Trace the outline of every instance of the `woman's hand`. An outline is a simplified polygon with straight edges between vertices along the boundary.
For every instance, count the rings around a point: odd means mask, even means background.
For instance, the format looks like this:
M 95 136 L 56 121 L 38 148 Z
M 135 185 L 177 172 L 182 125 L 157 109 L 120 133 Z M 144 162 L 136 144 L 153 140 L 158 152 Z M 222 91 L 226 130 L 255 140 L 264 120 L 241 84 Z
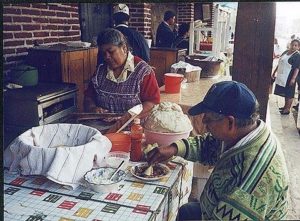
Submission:
M 149 164 L 158 163 L 165 161 L 166 161 L 172 157 L 177 154 L 178 150 L 176 146 L 175 145 L 171 145 L 169 146 L 161 147 L 157 147 L 150 151 L 146 156 L 146 160 L 147 160 Z
M 106 109 L 104 109 L 100 107 L 94 107 L 92 110 L 92 112 L 99 113 L 105 113 L 109 111 Z
M 276 73 L 274 72 L 271 76 L 271 77 L 274 81 L 276 78 Z
M 107 110 L 96 106 L 96 103 L 95 103 L 93 98 L 89 96 L 85 96 L 84 99 L 84 110 L 85 112 L 98 113 L 105 113 L 109 111 Z
M 116 123 L 112 125 L 108 131 L 105 133 L 114 133 L 126 123 L 126 121 L 130 119 L 131 117 L 132 116 L 128 113 L 127 113 L 123 115 L 120 119 L 116 121 Z
M 296 79 L 293 79 L 293 77 L 290 81 L 289 85 L 290 87 L 294 86 L 295 82 L 296 84 Z

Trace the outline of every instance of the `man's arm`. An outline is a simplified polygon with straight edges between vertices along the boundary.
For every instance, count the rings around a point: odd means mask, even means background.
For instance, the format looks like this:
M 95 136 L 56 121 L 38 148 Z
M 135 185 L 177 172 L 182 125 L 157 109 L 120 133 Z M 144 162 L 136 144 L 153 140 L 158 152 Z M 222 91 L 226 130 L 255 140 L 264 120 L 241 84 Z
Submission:
M 193 137 L 189 137 L 188 139 L 183 139 L 176 142 L 175 143 L 177 147 L 178 151 L 177 155 L 182 157 L 185 159 L 193 161 L 197 161 L 205 165 L 214 165 L 217 161 L 221 153 L 221 148 L 222 142 L 218 140 L 215 139 L 209 132 L 205 134 Z
M 147 160 L 150 164 L 165 161 L 169 159 L 173 156 L 180 156 L 187 160 L 195 161 L 199 161 L 201 163 L 205 165 L 214 165 L 219 157 L 221 151 L 221 147 L 222 143 L 214 138 L 209 134 L 200 135 L 195 137 L 191 137 L 187 139 L 182 139 L 169 145 L 170 146 L 156 148 L 150 151 L 147 155 Z

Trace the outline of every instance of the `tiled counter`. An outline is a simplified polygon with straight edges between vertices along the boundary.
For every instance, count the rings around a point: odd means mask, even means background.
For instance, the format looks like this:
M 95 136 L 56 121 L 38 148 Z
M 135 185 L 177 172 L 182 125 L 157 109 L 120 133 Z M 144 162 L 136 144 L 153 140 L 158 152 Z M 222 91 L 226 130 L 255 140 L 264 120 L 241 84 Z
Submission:
M 86 188 L 81 186 L 74 190 L 70 190 L 41 176 L 24 176 L 4 172 L 4 220 L 16 220 L 20 221 L 24 220 L 39 221 L 43 220 L 54 221 L 76 221 L 80 220 L 99 221 L 109 221 L 113 220 L 126 221 L 174 221 L 176 217 L 178 209 L 182 204 L 186 203 L 190 194 L 193 170 L 192 163 L 184 160 L 177 156 L 173 161 L 175 167 L 171 169 L 171 173 L 166 177 L 158 181 L 154 181 L 150 182 L 137 179 L 129 173 L 120 189 L 110 193 L 102 194 L 94 192 Z

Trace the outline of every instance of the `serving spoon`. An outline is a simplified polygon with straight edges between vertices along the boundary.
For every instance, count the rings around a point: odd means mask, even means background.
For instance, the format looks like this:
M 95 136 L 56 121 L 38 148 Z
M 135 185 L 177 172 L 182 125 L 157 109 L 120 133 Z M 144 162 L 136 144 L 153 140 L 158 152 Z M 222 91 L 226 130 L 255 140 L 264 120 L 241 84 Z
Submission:
M 118 167 L 112 175 L 109 180 L 112 181 L 112 178 L 118 173 L 125 161 L 123 159 L 121 163 L 120 163 Z

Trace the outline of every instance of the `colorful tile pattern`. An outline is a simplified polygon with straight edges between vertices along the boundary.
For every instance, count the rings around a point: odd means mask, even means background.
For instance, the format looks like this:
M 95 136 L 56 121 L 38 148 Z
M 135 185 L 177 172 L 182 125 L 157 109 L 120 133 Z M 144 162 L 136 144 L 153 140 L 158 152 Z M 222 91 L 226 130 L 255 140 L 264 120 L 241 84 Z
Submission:
M 187 202 L 187 198 L 190 193 L 193 166 L 191 162 L 186 165 L 177 163 L 175 169 L 171 170 L 171 175 L 159 181 L 147 182 L 137 179 L 130 174 L 128 174 L 122 188 L 115 192 L 104 194 L 94 192 L 81 186 L 74 190 L 70 190 L 43 177 L 17 175 L 4 172 L 4 220 L 10 220 L 30 221 L 55 220 L 65 221 L 80 220 L 105 221 L 116 220 L 125 221 L 129 220 L 140 221 L 155 220 L 170 221 L 175 220 L 178 209 L 181 205 Z

